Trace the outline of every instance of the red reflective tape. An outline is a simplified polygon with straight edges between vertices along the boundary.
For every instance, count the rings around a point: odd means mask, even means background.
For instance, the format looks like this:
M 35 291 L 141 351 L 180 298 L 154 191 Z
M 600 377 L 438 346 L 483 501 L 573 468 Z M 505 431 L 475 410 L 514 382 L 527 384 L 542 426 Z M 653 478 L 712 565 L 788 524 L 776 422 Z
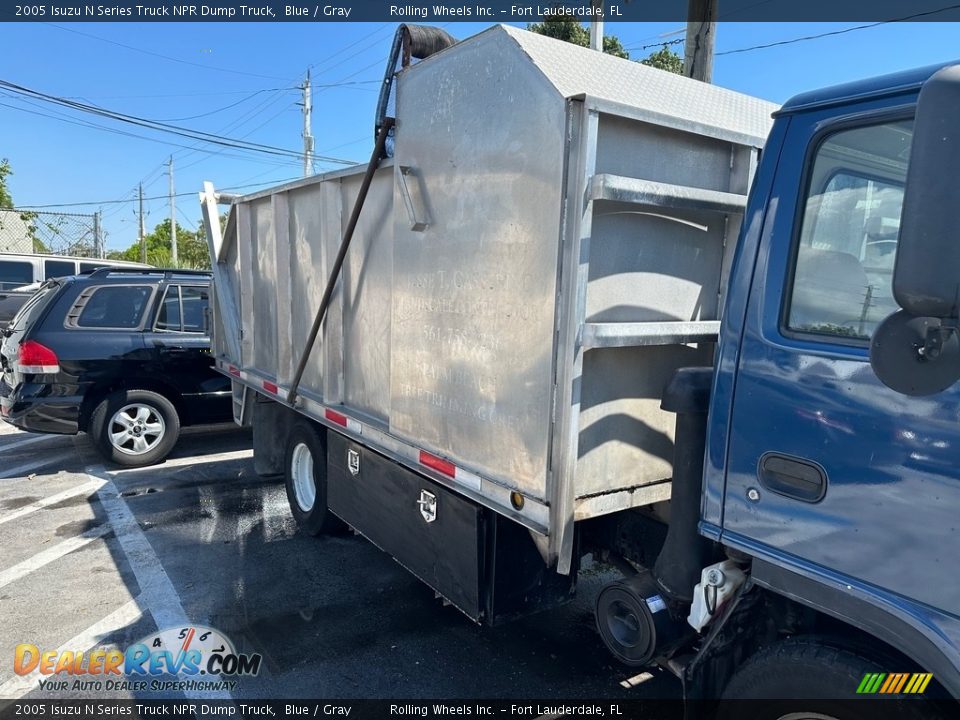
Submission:
M 419 456 L 419 462 L 428 467 L 452 478 L 456 476 L 456 467 L 454 464 L 421 450 Z
M 237 367 L 230 365 L 228 369 L 229 374 L 235 377 L 240 378 L 241 376 L 241 372 Z
M 343 427 L 347 427 L 348 422 L 347 417 L 337 412 L 330 409 L 325 409 L 325 418 Z
M 262 384 L 264 389 L 269 392 L 273 394 L 278 394 L 278 387 L 275 383 L 265 380 Z

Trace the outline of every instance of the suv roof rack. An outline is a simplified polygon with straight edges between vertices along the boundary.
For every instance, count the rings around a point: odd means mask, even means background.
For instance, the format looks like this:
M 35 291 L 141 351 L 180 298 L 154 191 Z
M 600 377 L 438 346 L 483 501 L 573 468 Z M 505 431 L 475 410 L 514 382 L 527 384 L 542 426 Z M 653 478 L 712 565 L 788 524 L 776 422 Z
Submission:
M 108 267 L 102 267 L 94 270 L 85 272 L 79 274 L 91 277 L 102 277 L 113 274 L 121 274 L 125 275 L 136 274 L 162 274 L 166 280 L 176 276 L 200 276 L 209 277 L 212 273 L 206 270 L 184 269 L 142 268 Z

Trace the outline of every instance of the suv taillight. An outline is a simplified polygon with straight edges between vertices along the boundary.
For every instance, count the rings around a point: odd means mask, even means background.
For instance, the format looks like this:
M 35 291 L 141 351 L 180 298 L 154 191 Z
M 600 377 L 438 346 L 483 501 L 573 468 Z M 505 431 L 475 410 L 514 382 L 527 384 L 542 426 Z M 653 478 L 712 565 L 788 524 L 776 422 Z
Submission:
M 27 374 L 58 374 L 60 370 L 58 357 L 54 351 L 33 340 L 27 340 L 20 345 L 18 359 L 19 372 Z

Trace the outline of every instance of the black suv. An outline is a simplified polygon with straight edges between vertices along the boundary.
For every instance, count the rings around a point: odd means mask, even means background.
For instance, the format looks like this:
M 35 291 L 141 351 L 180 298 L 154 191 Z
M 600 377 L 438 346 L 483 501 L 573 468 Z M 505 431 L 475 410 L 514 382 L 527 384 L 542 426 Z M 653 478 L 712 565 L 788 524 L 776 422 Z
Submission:
M 98 450 L 107 459 L 126 466 L 142 466 L 161 461 L 173 448 L 182 425 L 227 421 L 232 416 L 232 397 L 229 379 L 214 370 L 206 321 L 210 284 L 210 273 L 178 270 L 121 270 L 104 268 L 88 274 L 47 281 L 17 314 L 4 332 L 0 349 L 0 417 L 27 431 L 66 434 L 89 432 Z

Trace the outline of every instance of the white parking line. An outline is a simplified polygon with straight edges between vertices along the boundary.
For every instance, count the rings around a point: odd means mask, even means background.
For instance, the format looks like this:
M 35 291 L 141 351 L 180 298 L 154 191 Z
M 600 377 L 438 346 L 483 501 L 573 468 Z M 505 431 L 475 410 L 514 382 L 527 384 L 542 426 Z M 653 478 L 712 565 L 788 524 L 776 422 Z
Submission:
M 140 588 L 142 597 L 149 598 L 149 609 L 159 630 L 191 624 L 183 608 L 180 597 L 130 509 L 102 466 L 87 468 L 87 474 L 104 481 L 98 492 L 101 503 Z M 225 691 L 211 691 L 202 695 L 206 699 L 232 700 L 230 693 Z
M 101 640 L 122 627 L 135 623 L 144 615 L 140 607 L 138 598 L 129 601 L 113 612 L 69 640 L 57 649 L 58 656 L 66 650 L 73 652 L 86 651 L 96 646 Z M 37 679 L 42 676 L 36 671 L 29 675 L 13 677 L 0 685 L 0 697 L 7 699 L 17 699 L 37 688 Z
M 0 588 L 5 586 L 66 555 L 103 536 L 111 530 L 110 525 L 104 524 L 93 528 L 77 536 L 69 538 L 7 569 L 0 572 Z
M 39 442 L 65 436 L 59 435 L 47 434 L 49 435 L 32 435 L 23 439 L 7 444 L 0 444 L 0 452 L 6 452 L 16 450 Z
M 30 472 L 35 472 L 52 464 L 59 462 L 68 458 L 75 453 L 73 448 L 50 455 L 46 455 L 43 459 L 39 460 L 35 459 L 30 462 L 11 468 L 7 468 L 0 470 L 0 479 L 11 479 L 23 477 L 23 473 Z
M 171 468 L 214 462 L 220 462 L 239 459 L 252 458 L 253 454 L 252 448 L 241 450 L 214 454 L 194 456 L 170 459 L 161 464 L 137 468 L 117 468 L 106 471 L 109 476 L 125 476 L 142 472 L 159 471 Z
M 100 479 L 92 479 L 92 480 L 24 506 L 6 515 L 0 517 L 0 524 L 2 524 L 17 519 L 48 506 L 58 503 L 73 497 L 87 493 L 92 493 L 96 491 L 102 486 L 104 481 Z

